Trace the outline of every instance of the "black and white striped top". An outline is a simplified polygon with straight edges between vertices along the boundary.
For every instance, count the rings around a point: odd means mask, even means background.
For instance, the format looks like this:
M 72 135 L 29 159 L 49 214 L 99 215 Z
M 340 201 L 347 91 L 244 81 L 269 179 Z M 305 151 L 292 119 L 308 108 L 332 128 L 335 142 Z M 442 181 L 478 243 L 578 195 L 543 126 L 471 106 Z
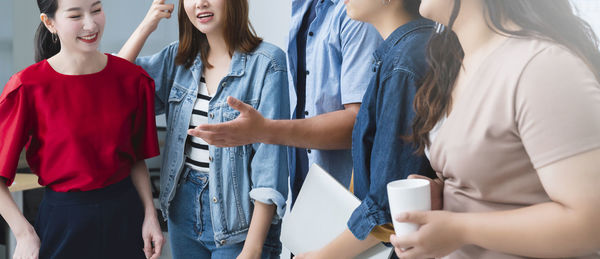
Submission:
M 203 139 L 192 136 L 188 136 L 185 152 L 186 156 L 186 165 L 195 170 L 203 172 L 209 172 L 209 151 L 208 144 Z M 199 125 L 208 123 L 207 113 L 209 106 L 209 102 L 211 98 L 208 93 L 204 76 L 200 81 L 197 98 L 195 103 L 190 121 L 190 129 L 194 128 Z

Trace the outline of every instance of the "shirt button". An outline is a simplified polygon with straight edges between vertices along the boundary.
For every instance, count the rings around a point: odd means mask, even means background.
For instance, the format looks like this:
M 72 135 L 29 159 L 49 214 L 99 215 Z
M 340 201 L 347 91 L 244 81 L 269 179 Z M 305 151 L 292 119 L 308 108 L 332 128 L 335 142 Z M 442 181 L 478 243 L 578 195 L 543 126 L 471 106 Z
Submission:
M 209 156 L 209 161 L 212 162 L 213 162 L 213 157 L 211 156 Z
M 310 114 L 308 113 L 310 112 L 306 111 L 304 112 L 305 116 L 308 116 Z
M 214 198 L 212 199 L 214 203 L 217 203 L 218 199 L 216 197 L 212 197 Z
M 227 82 L 224 82 L 220 85 L 223 87 L 225 87 L 227 84 Z
M 222 245 L 223 245 L 227 242 L 225 240 L 221 240 L 219 243 Z
M 309 153 L 311 153 L 311 149 L 307 149 L 307 153 L 311 154 Z
M 214 119 L 214 114 L 212 113 L 210 113 L 209 116 L 211 119 Z
M 310 71 L 306 70 L 306 75 L 309 75 L 310 73 Z
M 313 32 L 309 32 L 308 34 L 309 36 L 313 36 L 315 34 Z

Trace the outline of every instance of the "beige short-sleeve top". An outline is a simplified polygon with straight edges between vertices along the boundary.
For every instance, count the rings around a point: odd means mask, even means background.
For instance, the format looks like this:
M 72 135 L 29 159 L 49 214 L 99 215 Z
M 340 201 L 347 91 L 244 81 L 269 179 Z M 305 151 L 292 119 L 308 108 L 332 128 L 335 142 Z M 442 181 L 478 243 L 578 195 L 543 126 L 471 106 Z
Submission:
M 587 65 L 577 56 L 564 47 L 547 41 L 510 38 L 491 54 L 478 69 L 476 75 L 465 86 L 461 99 L 454 104 L 452 111 L 437 132 L 429 151 L 432 166 L 445 181 L 444 194 L 444 210 L 457 212 L 481 212 L 514 209 L 550 201 L 538 177 L 536 169 L 575 155 L 600 148 L 600 85 Z M 480 247 L 466 245 L 447 258 L 476 258 L 481 259 L 524 258 L 486 250 Z M 582 258 L 600 258 L 597 254 Z

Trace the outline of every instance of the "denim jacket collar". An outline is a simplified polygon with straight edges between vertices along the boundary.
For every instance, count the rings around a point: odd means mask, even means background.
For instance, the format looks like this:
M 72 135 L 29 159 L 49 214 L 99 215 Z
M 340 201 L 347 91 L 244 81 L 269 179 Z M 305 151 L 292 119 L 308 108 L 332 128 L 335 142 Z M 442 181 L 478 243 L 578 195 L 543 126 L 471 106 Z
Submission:
M 432 25 L 432 21 L 422 18 L 420 18 L 409 22 L 399 27 L 383 42 L 381 44 L 374 53 L 374 57 L 375 61 L 381 61 L 393 47 L 407 35 L 415 30 L 420 28 L 424 26 L 428 26 Z
M 240 77 L 245 75 L 247 54 L 237 51 L 235 51 L 232 57 L 230 68 L 230 71 L 227 76 L 234 77 Z M 190 69 L 194 73 L 198 72 L 200 73 L 202 72 L 203 66 L 200 55 L 197 55 Z

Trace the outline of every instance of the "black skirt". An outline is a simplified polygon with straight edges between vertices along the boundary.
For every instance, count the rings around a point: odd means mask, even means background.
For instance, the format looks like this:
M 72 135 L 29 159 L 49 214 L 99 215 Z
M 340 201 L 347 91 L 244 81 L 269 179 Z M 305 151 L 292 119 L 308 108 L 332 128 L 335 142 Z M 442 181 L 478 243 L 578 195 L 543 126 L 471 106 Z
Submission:
M 141 259 L 145 258 L 143 251 L 142 227 L 144 212 L 142 203 L 130 177 L 104 188 L 85 192 L 56 192 L 47 188 L 40 206 L 35 228 L 41 242 L 40 259 L 93 259 L 97 258 L 108 259 Z

